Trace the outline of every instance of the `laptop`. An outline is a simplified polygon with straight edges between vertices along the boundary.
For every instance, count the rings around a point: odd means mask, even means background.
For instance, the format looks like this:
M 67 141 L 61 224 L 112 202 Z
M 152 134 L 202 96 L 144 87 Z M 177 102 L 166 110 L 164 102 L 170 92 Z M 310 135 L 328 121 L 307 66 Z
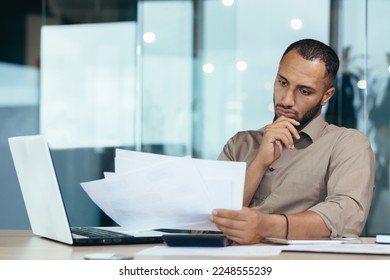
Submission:
M 8 139 L 9 144 L 20 187 L 33 233 L 39 236 L 71 245 L 106 245 L 129 244 L 158 243 L 163 242 L 162 233 L 152 231 L 134 235 L 126 233 L 125 229 L 120 227 L 71 227 L 69 222 L 51 155 L 49 147 L 45 138 L 42 134 L 29 136 L 12 137 Z

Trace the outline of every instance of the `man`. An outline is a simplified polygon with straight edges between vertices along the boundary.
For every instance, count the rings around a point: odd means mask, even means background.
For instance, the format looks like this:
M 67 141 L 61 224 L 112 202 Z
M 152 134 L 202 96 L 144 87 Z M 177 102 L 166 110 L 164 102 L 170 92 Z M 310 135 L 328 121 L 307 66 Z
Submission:
M 375 167 L 375 159 L 369 142 L 365 136 L 357 130 L 338 127 L 326 123 L 321 113 L 322 106 L 326 105 L 335 92 L 333 85 L 339 66 L 339 60 L 335 52 L 328 46 L 316 40 L 304 39 L 291 44 L 282 56 L 274 84 L 274 122 L 259 130 L 239 132 L 228 141 L 219 157 L 220 160 L 243 161 L 247 162 L 243 206 L 242 210 L 215 209 L 209 217 L 227 237 L 239 244 L 255 244 L 267 237 L 275 237 L 293 239 L 307 239 L 332 238 L 346 236 L 359 236 L 366 222 L 373 194 Z

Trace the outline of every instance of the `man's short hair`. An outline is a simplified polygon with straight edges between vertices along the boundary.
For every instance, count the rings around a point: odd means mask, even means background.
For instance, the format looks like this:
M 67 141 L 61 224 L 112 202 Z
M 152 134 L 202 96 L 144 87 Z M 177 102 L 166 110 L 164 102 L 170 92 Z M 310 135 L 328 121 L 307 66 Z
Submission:
M 305 59 L 311 61 L 318 59 L 325 64 L 326 71 L 325 75 L 331 79 L 332 85 L 336 77 L 339 67 L 340 62 L 338 57 L 336 53 L 332 48 L 325 44 L 319 41 L 312 39 L 303 39 L 293 43 L 287 48 L 282 57 L 283 58 L 289 51 L 295 50 Z

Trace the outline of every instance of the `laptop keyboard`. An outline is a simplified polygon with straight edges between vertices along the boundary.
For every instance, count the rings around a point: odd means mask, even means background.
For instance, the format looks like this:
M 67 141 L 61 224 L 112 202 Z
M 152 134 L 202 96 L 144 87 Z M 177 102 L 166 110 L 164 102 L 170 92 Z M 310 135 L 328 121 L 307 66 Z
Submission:
M 92 238 L 121 238 L 130 237 L 129 235 L 117 232 L 106 230 L 100 228 L 86 227 L 72 227 L 72 233 L 83 236 L 86 236 Z

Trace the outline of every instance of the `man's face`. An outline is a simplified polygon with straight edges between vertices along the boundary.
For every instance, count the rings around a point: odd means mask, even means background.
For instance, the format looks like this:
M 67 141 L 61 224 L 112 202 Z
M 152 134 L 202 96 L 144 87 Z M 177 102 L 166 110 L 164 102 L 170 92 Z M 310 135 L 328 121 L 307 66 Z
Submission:
M 334 88 L 329 88 L 329 78 L 325 77 L 325 64 L 319 60 L 309 61 L 302 58 L 296 50 L 292 50 L 284 56 L 280 63 L 274 86 L 274 101 L 275 119 L 281 116 L 297 120 L 301 123 L 298 130 L 302 128 L 321 112 L 321 107 L 327 103 L 334 93 Z

